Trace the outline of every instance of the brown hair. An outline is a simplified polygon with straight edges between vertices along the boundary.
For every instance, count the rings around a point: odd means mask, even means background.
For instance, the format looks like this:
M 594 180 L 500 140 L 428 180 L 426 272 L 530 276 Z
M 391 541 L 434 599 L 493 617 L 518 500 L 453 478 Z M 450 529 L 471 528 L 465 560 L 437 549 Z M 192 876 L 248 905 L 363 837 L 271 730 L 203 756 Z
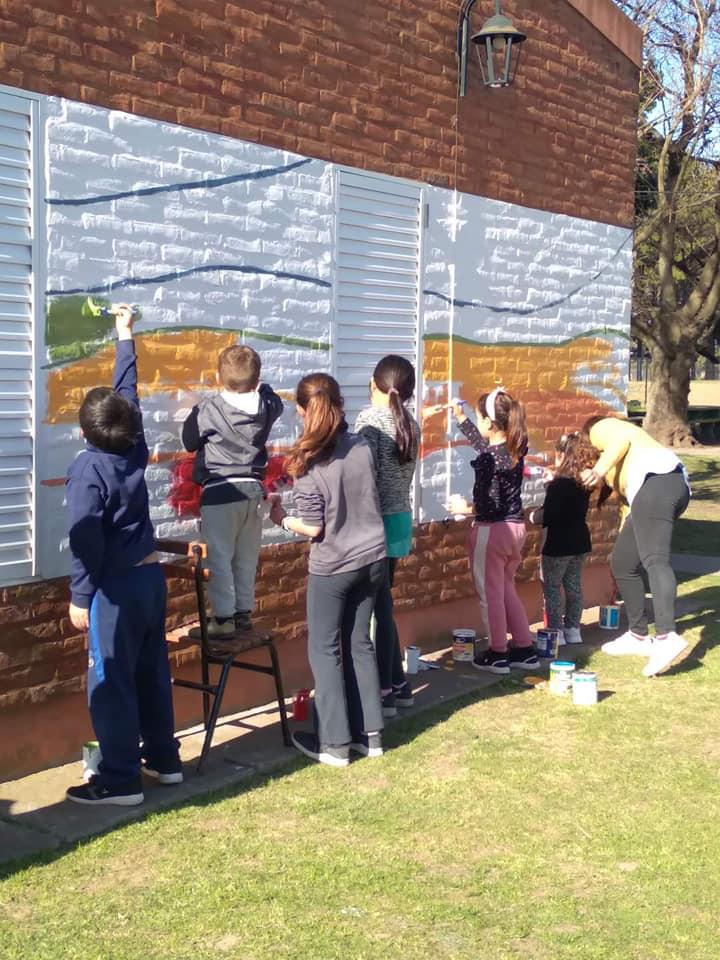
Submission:
M 399 462 L 405 464 L 415 459 L 417 455 L 418 438 L 410 415 L 404 403 L 411 398 L 415 389 L 415 372 L 411 363 L 406 359 L 397 355 L 388 355 L 379 361 L 372 376 L 379 391 L 389 396 L 389 408 L 394 418 Z
M 218 357 L 218 372 L 220 381 L 223 387 L 229 391 L 243 393 L 256 389 L 259 381 L 261 366 L 260 358 L 256 351 L 249 346 L 239 345 L 233 345 L 222 350 Z
M 305 475 L 314 463 L 330 453 L 334 446 L 337 435 L 344 421 L 343 399 L 337 381 L 332 377 L 323 373 L 315 373 L 301 378 L 296 389 L 296 403 L 304 410 L 305 415 L 302 434 L 291 448 L 285 460 L 285 470 L 288 475 L 295 478 Z
M 495 395 L 494 408 L 495 417 L 493 422 L 497 428 L 504 432 L 506 437 L 505 442 L 512 459 L 516 462 L 528 452 L 528 437 L 524 406 L 509 394 L 503 391 Z M 487 417 L 486 402 L 490 394 L 486 393 L 480 396 L 477 403 L 478 414 L 483 418 Z
M 554 476 L 567 477 L 582 485 L 581 475 L 584 470 L 592 469 L 598 458 L 598 453 L 584 434 L 579 432 L 572 432 L 561 436 L 555 443 L 555 450 L 564 457 Z

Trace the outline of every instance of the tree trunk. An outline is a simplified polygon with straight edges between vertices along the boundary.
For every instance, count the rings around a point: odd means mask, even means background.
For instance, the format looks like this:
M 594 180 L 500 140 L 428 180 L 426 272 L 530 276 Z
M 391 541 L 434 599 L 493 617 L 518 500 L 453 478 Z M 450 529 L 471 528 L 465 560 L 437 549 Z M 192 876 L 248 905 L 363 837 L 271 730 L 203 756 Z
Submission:
M 696 443 L 688 423 L 688 408 L 690 377 L 690 370 L 697 357 L 693 342 L 685 341 L 674 345 L 672 351 L 651 345 L 652 361 L 646 413 L 642 426 L 657 440 L 665 446 L 690 446 Z

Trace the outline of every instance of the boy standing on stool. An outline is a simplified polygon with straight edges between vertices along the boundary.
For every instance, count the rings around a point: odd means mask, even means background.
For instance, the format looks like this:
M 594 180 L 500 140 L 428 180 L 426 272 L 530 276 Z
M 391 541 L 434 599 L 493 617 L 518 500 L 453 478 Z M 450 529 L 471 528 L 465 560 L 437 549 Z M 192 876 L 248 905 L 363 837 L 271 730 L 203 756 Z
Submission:
M 140 771 L 144 757 L 144 772 L 165 784 L 181 783 L 183 777 L 174 726 L 171 684 L 165 635 L 166 583 L 155 550 L 154 530 L 150 518 L 145 473 L 148 457 L 137 390 L 136 352 L 132 335 L 133 312 L 125 305 L 114 308 L 118 339 L 112 389 L 100 386 L 89 391 L 80 408 L 79 421 L 87 445 L 69 467 L 66 484 L 72 563 L 70 619 L 75 629 L 88 631 L 89 662 L 88 695 L 91 718 L 102 756 L 99 772 L 85 785 L 68 789 L 67 799 L 87 805 L 136 805 L 144 800 Z
M 183 425 L 182 440 L 186 450 L 197 453 L 192 478 L 203 487 L 201 499 L 201 528 L 208 547 L 208 595 L 213 615 L 208 621 L 208 634 L 211 639 L 231 639 L 237 630 L 250 630 L 255 598 L 255 581 L 261 542 L 263 492 L 262 483 L 267 467 L 267 440 L 272 426 L 283 412 L 283 402 L 269 385 L 259 383 L 261 366 L 259 355 L 250 346 L 234 345 L 223 350 L 218 357 L 218 379 L 222 390 L 194 407 Z M 199 638 L 199 628 L 194 628 L 189 635 Z

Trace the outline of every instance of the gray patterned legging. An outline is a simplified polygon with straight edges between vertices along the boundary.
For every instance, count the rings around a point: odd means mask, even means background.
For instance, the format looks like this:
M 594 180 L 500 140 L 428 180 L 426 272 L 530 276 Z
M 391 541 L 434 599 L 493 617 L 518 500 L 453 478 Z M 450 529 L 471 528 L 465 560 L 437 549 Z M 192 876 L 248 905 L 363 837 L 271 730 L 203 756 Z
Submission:
M 542 576 L 545 607 L 549 629 L 579 628 L 583 606 L 582 583 L 582 571 L 585 555 L 565 556 L 550 556 L 542 555 Z M 563 588 L 565 593 L 565 613 L 563 622 L 563 605 L 562 594 Z

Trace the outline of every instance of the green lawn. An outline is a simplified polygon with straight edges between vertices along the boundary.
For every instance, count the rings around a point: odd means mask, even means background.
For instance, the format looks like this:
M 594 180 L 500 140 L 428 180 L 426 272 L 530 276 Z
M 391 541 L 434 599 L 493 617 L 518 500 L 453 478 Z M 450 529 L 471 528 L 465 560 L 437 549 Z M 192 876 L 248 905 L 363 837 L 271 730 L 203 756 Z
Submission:
M 708 555 L 720 555 L 720 529 L 717 525 L 720 520 L 720 462 L 717 457 L 699 455 L 682 457 L 690 475 L 693 492 L 693 496 L 687 511 L 678 521 L 675 527 L 673 546 L 674 552 Z
M 593 653 L 588 664 L 599 673 L 606 696 L 596 708 L 580 708 L 515 682 L 392 725 L 386 737 L 390 751 L 381 759 L 359 761 L 346 770 L 330 770 L 299 760 L 284 773 L 254 782 L 246 789 L 150 817 L 60 855 L 36 859 L 0 883 L 0 958 L 53 960 L 203 960 L 207 958 L 327 960 L 512 960 L 717 960 L 720 946 L 720 585 L 709 577 L 682 582 L 680 592 L 694 604 L 679 626 L 696 646 L 695 655 L 668 677 L 645 680 L 638 660 Z

